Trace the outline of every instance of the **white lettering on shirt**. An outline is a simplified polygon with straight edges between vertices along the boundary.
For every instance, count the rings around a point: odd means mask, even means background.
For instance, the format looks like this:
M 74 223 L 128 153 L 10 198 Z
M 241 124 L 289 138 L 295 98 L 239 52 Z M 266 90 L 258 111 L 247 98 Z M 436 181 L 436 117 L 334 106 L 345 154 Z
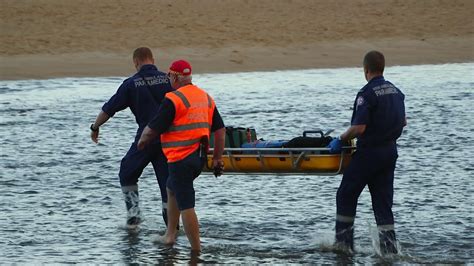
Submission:
M 149 86 L 155 85 L 166 84 L 169 82 L 167 77 L 153 76 L 151 77 L 145 77 L 145 80 L 142 79 L 144 78 L 140 78 L 134 79 L 134 83 L 135 87 L 145 86 L 146 84 Z
M 373 88 L 372 89 L 376 95 L 377 97 L 390 94 L 397 94 L 398 92 L 398 90 L 391 84 L 382 84 L 384 85 L 377 86 Z

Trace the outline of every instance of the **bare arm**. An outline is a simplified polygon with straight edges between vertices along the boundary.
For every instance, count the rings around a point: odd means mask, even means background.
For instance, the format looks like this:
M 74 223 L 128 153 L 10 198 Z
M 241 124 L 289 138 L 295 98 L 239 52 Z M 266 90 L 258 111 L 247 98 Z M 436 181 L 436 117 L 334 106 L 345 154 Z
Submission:
M 157 132 L 148 126 L 146 126 L 142 133 L 137 145 L 138 150 L 143 150 L 145 146 L 146 146 L 151 142 L 156 139 L 159 135 Z
M 98 143 L 99 133 L 99 128 L 100 126 L 108 121 L 110 117 L 108 114 L 103 111 L 101 111 L 98 115 L 94 123 L 91 127 L 93 127 L 90 129 L 95 129 L 91 131 L 91 138 L 93 142 Z
M 353 125 L 347 129 L 340 137 L 341 141 L 345 142 L 348 141 L 352 140 L 354 138 L 359 136 L 365 132 L 366 126 L 367 125 Z

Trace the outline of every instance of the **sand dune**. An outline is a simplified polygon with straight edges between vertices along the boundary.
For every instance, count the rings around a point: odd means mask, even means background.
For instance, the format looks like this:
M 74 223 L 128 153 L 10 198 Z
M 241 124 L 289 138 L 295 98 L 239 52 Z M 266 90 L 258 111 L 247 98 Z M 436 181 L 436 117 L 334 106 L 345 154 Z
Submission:
M 470 62 L 474 60 L 474 26 L 472 16 L 474 9 L 474 0 L 349 0 L 310 0 L 184 0 L 168 1 L 136 0 L 132 1 L 118 0 L 61 0 L 0 0 L 2 12 L 0 20 L 0 79 L 39 78 L 70 76 L 96 76 L 127 75 L 133 71 L 129 56 L 135 47 L 146 46 L 153 48 L 159 67 L 166 69 L 172 59 L 183 58 L 190 60 L 196 72 L 223 72 L 326 67 L 358 66 L 364 53 L 372 49 L 378 49 L 386 53 L 388 65 L 460 62 Z

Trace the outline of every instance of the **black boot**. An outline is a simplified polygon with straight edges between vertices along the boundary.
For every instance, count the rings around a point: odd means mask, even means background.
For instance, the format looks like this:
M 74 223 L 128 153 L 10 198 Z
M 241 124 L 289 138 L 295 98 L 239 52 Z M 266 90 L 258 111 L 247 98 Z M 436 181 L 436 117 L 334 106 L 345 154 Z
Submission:
M 382 254 L 397 254 L 398 252 L 397 247 L 397 243 L 396 239 L 395 232 L 394 230 L 388 230 L 386 231 L 379 231 L 380 250 Z
M 346 224 L 342 225 L 342 223 L 337 222 L 336 225 L 336 244 L 335 242 L 336 247 L 347 251 L 351 253 L 354 251 L 354 241 L 353 237 L 354 233 L 354 228 L 352 224 L 348 225 Z
M 140 213 L 139 202 L 139 196 L 138 191 L 126 191 L 128 192 L 123 192 L 124 196 L 124 198 L 127 210 L 127 225 L 130 226 L 136 226 L 141 223 Z

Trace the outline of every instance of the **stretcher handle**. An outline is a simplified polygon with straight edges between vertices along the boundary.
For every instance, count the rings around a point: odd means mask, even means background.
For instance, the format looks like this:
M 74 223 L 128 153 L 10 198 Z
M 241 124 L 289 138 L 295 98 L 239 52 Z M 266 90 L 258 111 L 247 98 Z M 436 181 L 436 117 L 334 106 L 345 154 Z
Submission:
M 330 129 L 325 133 L 323 133 L 323 131 L 319 129 L 315 129 L 317 130 L 311 130 L 303 131 L 303 137 L 306 137 L 308 133 L 309 134 L 316 133 L 321 135 L 321 137 L 326 137 L 330 135 L 334 130 L 335 129 Z
M 315 130 L 311 130 L 303 131 L 303 137 L 307 137 L 307 134 L 314 134 L 312 133 L 320 134 L 322 138 L 324 135 L 324 134 L 322 130 L 318 129 Z

